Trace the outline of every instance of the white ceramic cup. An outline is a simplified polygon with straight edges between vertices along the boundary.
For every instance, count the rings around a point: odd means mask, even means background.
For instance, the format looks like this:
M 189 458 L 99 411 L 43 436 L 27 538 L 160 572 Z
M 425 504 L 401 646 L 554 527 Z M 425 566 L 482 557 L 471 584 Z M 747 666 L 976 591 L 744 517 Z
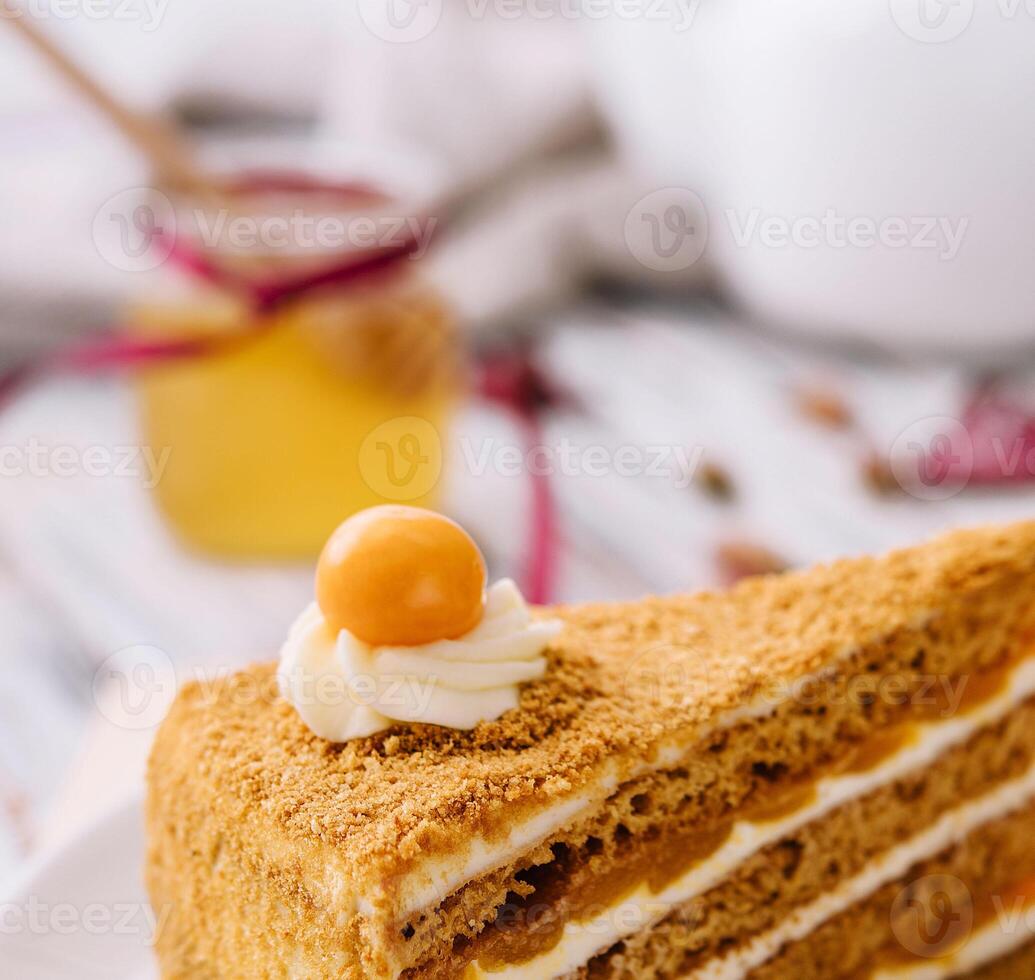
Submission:
M 702 260 L 711 262 L 737 301 L 757 317 L 810 333 L 869 340 L 885 346 L 999 352 L 1035 343 L 1035 1 L 1023 0 L 633 0 L 636 9 L 594 23 L 601 97 L 627 155 L 660 186 L 683 186 L 699 194 L 708 212 L 708 239 Z

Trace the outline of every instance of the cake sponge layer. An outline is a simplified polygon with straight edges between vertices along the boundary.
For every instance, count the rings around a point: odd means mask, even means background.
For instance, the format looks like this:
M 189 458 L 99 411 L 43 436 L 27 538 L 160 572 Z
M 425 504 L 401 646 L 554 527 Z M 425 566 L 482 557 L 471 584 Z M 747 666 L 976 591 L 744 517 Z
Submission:
M 717 980 L 865 980 L 880 969 L 922 964 L 954 951 L 957 943 L 994 922 L 996 896 L 1008 896 L 1015 884 L 1035 873 L 1035 848 L 1030 835 L 1035 812 L 1030 805 L 980 827 L 939 854 L 916 864 L 906 875 L 887 884 L 796 941 L 789 942 L 764 963 L 744 969 L 735 965 L 740 946 L 733 945 L 716 958 L 711 952 L 670 946 L 663 930 L 632 944 L 621 944 L 566 979 L 574 980 Z M 952 884 L 951 909 L 945 921 L 960 924 L 958 931 L 927 932 L 928 919 L 915 917 L 918 908 L 930 909 L 930 920 L 936 927 L 935 914 L 945 914 L 938 902 L 947 882 Z M 943 947 L 935 946 L 932 935 L 945 943 Z
M 568 921 L 579 922 L 581 912 L 614 903 L 606 918 L 619 923 L 629 935 L 624 941 L 626 951 L 639 946 L 660 945 L 666 957 L 714 955 L 771 928 L 798 909 L 862 871 L 868 863 L 936 823 L 940 817 L 1035 768 L 1035 700 L 952 751 L 930 768 L 921 769 L 851 802 L 767 846 L 728 871 L 715 886 L 676 906 L 655 926 L 634 908 L 622 905 L 622 892 L 647 877 L 667 879 L 687 866 L 694 843 L 714 836 L 712 828 L 681 827 L 676 819 L 659 817 L 654 800 L 641 800 L 641 812 L 631 820 L 624 810 L 617 826 L 630 830 L 615 842 L 615 823 L 592 825 L 589 837 L 570 839 L 557 850 L 556 861 L 517 878 L 534 886 L 523 899 L 515 889 L 496 913 L 496 922 L 477 932 L 469 943 L 454 944 L 450 937 L 467 934 L 461 922 L 452 922 L 438 931 L 440 942 L 424 968 L 405 975 L 423 980 L 460 977 L 468 961 L 477 961 L 491 970 L 492 959 L 521 962 L 520 953 L 539 948 L 548 953 Z M 595 924 L 584 926 L 591 942 L 606 934 Z M 607 898 L 601 883 L 617 892 Z M 541 965 L 534 959 L 528 966 L 534 973 Z M 659 902 L 647 900 L 649 909 L 661 907 Z

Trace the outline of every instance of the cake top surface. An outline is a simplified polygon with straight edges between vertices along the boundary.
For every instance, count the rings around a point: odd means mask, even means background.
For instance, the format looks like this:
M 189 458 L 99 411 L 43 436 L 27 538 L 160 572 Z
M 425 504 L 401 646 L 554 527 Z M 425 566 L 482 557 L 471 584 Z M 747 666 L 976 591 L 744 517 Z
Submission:
M 540 808 L 588 783 L 605 760 L 642 760 L 667 741 L 689 738 L 756 698 L 763 686 L 812 674 L 852 650 L 988 589 L 1008 589 L 1035 573 L 1035 520 L 1007 527 L 954 532 L 931 543 L 878 558 L 849 559 L 808 571 L 747 580 L 728 592 L 550 609 L 566 626 L 550 649 L 547 676 L 523 686 L 520 709 L 469 731 L 409 724 L 340 745 L 325 741 L 309 732 L 291 705 L 276 695 L 275 664 L 261 665 L 211 684 L 186 685 L 158 738 L 152 766 L 182 765 L 185 779 L 201 781 L 213 805 L 228 817 L 259 808 L 285 838 L 333 847 L 357 881 L 369 881 L 374 868 L 401 867 L 478 832 L 489 836 L 524 808 Z

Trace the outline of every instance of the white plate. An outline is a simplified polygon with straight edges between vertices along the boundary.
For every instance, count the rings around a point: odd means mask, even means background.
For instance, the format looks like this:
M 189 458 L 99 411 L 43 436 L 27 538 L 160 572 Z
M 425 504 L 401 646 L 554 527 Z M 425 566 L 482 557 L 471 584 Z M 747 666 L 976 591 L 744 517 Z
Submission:
M 151 945 L 157 926 L 141 880 L 144 848 L 142 809 L 139 801 L 118 808 L 83 834 L 33 863 L 0 905 L 0 974 L 21 980 L 157 980 Z

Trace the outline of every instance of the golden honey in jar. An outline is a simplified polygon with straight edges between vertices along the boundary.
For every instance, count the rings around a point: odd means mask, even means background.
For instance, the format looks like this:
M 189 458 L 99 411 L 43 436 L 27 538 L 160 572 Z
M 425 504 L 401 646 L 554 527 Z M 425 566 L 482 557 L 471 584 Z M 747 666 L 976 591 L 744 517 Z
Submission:
M 168 451 L 168 463 L 155 489 L 160 508 L 184 542 L 213 554 L 244 558 L 301 558 L 315 555 L 331 531 L 350 513 L 381 502 L 402 502 L 429 507 L 437 499 L 444 435 L 455 388 L 454 330 L 444 303 L 420 278 L 419 263 L 404 257 L 376 276 L 308 289 L 265 310 L 258 309 L 250 292 L 227 285 L 237 280 L 259 284 L 321 273 L 355 257 L 327 242 L 291 241 L 285 250 L 261 239 L 228 245 L 200 234 L 197 208 L 187 221 L 179 217 L 177 235 L 209 267 L 230 272 L 225 282 L 182 269 L 177 261 L 167 261 L 160 272 L 165 284 L 133 305 L 130 329 L 147 339 L 213 338 L 220 341 L 200 355 L 155 364 L 141 371 L 137 382 L 143 440 L 156 452 Z M 328 210 L 328 193 L 301 196 L 278 189 L 275 194 L 239 194 L 232 203 L 260 229 L 263 221 L 292 207 L 294 215 Z M 338 226 L 346 235 L 353 211 L 336 211 Z

